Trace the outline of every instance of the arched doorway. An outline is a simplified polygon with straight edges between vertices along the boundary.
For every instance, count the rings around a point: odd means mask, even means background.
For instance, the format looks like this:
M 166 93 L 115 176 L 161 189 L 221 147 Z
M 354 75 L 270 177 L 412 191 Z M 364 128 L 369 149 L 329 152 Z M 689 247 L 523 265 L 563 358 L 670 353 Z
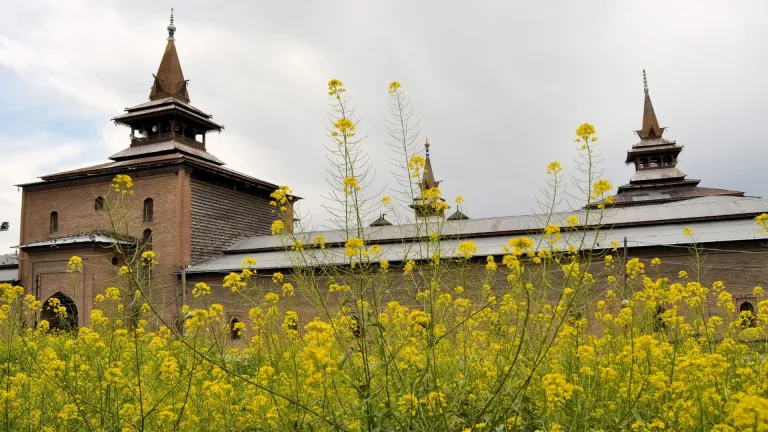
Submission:
M 78 329 L 78 313 L 77 308 L 73 300 L 69 297 L 61 292 L 57 292 L 46 300 L 42 309 L 40 316 L 42 320 L 48 321 L 50 329 L 54 329 L 66 331 L 72 331 Z M 63 307 L 66 315 L 58 310 Z
M 740 305 L 739 310 L 742 322 L 742 327 L 755 327 L 756 325 L 755 309 L 752 303 L 748 301 L 746 301 Z

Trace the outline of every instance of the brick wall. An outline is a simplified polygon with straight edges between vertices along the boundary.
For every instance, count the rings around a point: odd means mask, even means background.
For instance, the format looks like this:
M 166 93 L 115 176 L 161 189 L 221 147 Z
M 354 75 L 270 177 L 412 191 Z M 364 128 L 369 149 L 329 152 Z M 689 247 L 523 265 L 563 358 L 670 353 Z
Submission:
M 141 240 L 145 229 L 152 230 L 153 246 L 160 263 L 155 269 L 153 283 L 160 288 L 152 302 L 167 304 L 173 302 L 173 269 L 190 264 L 189 195 L 189 173 L 184 168 L 172 167 L 132 173 L 134 187 L 126 208 L 129 235 Z M 112 232 L 111 226 L 105 214 L 94 207 L 94 199 L 100 195 L 111 201 L 109 193 L 112 176 L 103 176 L 96 178 L 32 185 L 24 187 L 22 199 L 21 244 L 93 231 Z M 37 271 L 32 263 L 42 262 L 44 256 L 48 256 L 57 248 L 35 248 L 23 253 L 20 271 L 22 286 L 33 287 Z M 152 222 L 143 222 L 143 203 L 146 198 L 152 198 L 154 202 L 154 216 Z M 103 292 L 114 273 L 99 279 L 94 286 L 94 292 Z M 50 233 L 50 214 L 54 211 L 58 213 L 58 232 Z M 40 281 L 42 289 L 47 290 L 48 285 L 61 285 L 57 279 L 47 276 Z M 74 252 L 54 260 L 59 268 Z M 113 214 L 118 217 L 121 211 L 115 210 Z
M 768 289 L 768 248 L 759 241 L 714 244 L 705 246 L 726 251 L 707 251 L 702 266 L 701 283 L 710 288 L 714 281 L 722 281 L 728 291 L 733 294 L 737 309 L 744 301 L 750 301 L 756 306 L 752 291 L 754 286 L 761 285 Z M 646 273 L 650 278 L 667 277 L 676 282 L 678 271 L 683 270 L 688 272 L 693 281 L 695 277 L 693 267 L 695 261 L 687 248 L 631 248 L 627 258 L 640 258 L 645 265 Z M 203 281 L 212 287 L 213 301 L 224 305 L 228 319 L 235 317 L 244 322 L 249 322 L 248 311 L 254 304 L 222 286 L 223 274 L 188 275 L 186 303 L 196 307 L 203 307 L 203 302 L 192 300 L 191 290 L 195 283 Z M 481 278 L 484 271 L 485 259 L 481 257 L 462 270 L 452 269 L 442 276 L 441 291 L 453 294 L 454 285 L 465 286 L 465 296 L 478 300 L 481 296 Z M 368 288 L 377 290 L 382 306 L 393 300 L 410 307 L 417 307 L 415 288 L 403 283 L 402 268 L 392 264 L 390 285 Z M 595 257 L 590 270 L 598 280 L 585 294 L 589 299 L 588 310 L 594 311 L 594 302 L 603 298 L 607 289 L 621 291 L 622 273 L 617 263 L 618 284 L 612 286 L 607 283 L 602 257 Z M 298 312 L 302 326 L 316 317 L 326 318 L 315 299 L 295 283 L 296 295 L 282 304 Z M 557 266 L 552 266 L 547 273 L 553 288 L 551 292 L 544 292 L 544 284 L 534 281 L 535 296 L 543 296 L 548 302 L 556 302 L 562 287 L 562 270 Z M 283 296 L 279 286 L 271 282 L 272 269 L 259 272 L 253 281 L 257 291 L 250 294 L 253 301 L 260 304 L 265 292 L 275 292 Z M 324 295 L 332 315 L 338 310 L 337 296 L 327 293 L 328 277 L 319 275 L 316 279 L 318 291 Z M 498 270 L 495 276 L 495 295 L 501 296 L 506 285 L 507 271 L 498 259 Z M 650 263 L 653 258 L 660 258 L 663 265 L 659 268 L 652 267 Z M 709 313 L 713 315 L 718 313 L 714 299 L 709 306 Z M 283 269 L 287 282 L 291 278 L 289 270 Z
M 244 237 L 270 233 L 272 223 L 276 218 L 273 207 L 269 206 L 269 198 L 237 190 L 233 187 L 215 184 L 192 177 L 191 184 L 191 260 L 194 263 L 218 254 L 224 249 Z
M 90 325 L 90 314 L 93 307 L 93 298 L 95 294 L 104 292 L 106 282 L 115 277 L 116 269 L 112 264 L 112 258 L 116 256 L 114 251 L 101 245 L 90 245 L 66 246 L 58 248 L 49 248 L 37 250 L 30 254 L 23 273 L 21 274 L 22 280 L 28 282 L 25 286 L 27 292 L 33 294 L 44 302 L 53 295 L 59 292 L 73 300 L 77 309 L 78 319 L 78 325 Z M 83 273 L 71 274 L 66 272 L 68 260 L 74 255 L 80 256 L 83 260 Z M 122 262 L 118 258 L 118 265 Z

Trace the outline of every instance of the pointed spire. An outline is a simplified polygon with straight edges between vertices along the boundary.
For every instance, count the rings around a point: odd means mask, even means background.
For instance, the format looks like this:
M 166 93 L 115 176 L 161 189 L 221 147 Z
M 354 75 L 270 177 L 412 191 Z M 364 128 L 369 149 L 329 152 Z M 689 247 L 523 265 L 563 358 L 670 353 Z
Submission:
M 169 97 L 175 98 L 187 103 L 190 101 L 187 89 L 187 82 L 184 78 L 177 52 L 175 46 L 175 39 L 174 35 L 176 30 L 174 23 L 173 10 L 171 10 L 170 25 L 167 27 L 168 31 L 167 45 L 155 78 L 149 98 L 151 100 L 157 100 Z
M 438 186 L 440 182 L 436 181 L 434 175 L 431 163 L 429 150 L 431 145 L 427 138 L 424 145 L 426 152 L 425 165 L 422 182 L 422 189 L 425 190 L 433 188 Z
M 647 81 L 647 77 L 645 69 L 643 69 L 643 77 L 645 98 L 644 103 L 644 107 L 642 129 L 636 132 L 642 140 L 649 139 L 660 138 L 665 130 L 660 127 L 649 95 L 649 91 Z
M 429 153 L 430 144 L 427 138 L 425 142 L 426 155 L 423 176 L 419 186 L 422 194 L 421 196 L 414 198 L 414 202 L 409 206 L 415 210 L 416 217 L 420 218 L 433 217 L 444 217 L 444 210 L 449 207 L 442 198 L 433 193 L 434 191 L 427 193 L 428 190 L 439 187 L 440 182 L 435 180 Z

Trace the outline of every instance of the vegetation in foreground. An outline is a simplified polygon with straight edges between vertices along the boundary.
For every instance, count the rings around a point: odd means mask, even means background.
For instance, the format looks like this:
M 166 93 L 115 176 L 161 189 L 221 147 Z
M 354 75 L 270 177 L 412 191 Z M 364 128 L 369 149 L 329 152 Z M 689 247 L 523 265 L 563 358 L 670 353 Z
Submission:
M 244 431 L 301 430 L 430 431 L 687 430 L 768 431 L 768 361 L 765 356 L 768 309 L 761 287 L 755 287 L 757 311 L 737 313 L 733 299 L 720 281 L 706 287 L 699 282 L 697 266 L 703 258 L 691 230 L 693 265 L 673 278 L 661 277 L 662 262 L 623 261 L 616 250 L 596 250 L 602 216 L 611 202 L 610 183 L 595 176 L 595 129 L 586 123 L 576 131 L 581 146 L 577 181 L 591 209 L 585 219 L 546 220 L 543 236 L 514 238 L 494 257 L 476 257 L 477 247 L 472 241 L 444 240 L 442 218 L 426 219 L 417 226 L 425 239 L 410 246 L 398 267 L 383 259 L 386 249 L 367 238 L 363 225 L 369 203 L 363 195 L 368 170 L 341 81 L 328 83 L 332 107 L 331 145 L 332 213 L 348 234 L 342 256 L 329 252 L 321 235 L 310 240 L 285 232 L 285 222 L 278 218 L 272 227 L 298 265 L 291 275 L 273 274 L 270 290 L 255 283 L 256 261 L 246 258 L 240 272 L 229 274 L 222 285 L 250 305 L 249 322 L 230 323 L 212 288 L 200 282 L 193 288 L 194 307 L 185 306 L 182 325 L 164 322 L 152 301 L 152 269 L 160 258 L 153 251 L 114 245 L 128 259 L 113 285 L 96 297 L 90 325 L 71 331 L 54 329 L 40 314 L 54 312 L 58 326 L 67 322 L 66 307 L 53 301 L 43 305 L 21 288 L 3 284 L 0 310 L 2 406 L 0 421 L 6 430 L 127 430 L 221 430 Z M 418 202 L 436 212 L 447 207 L 436 187 L 424 188 L 420 180 L 426 161 L 414 151 L 410 104 L 399 83 L 390 84 L 392 146 L 406 173 L 399 179 L 402 203 Z M 117 176 L 105 210 L 115 233 L 129 231 L 125 208 L 130 205 L 131 178 Z M 552 217 L 563 195 L 562 167 L 554 161 L 546 168 L 550 178 L 542 207 Z M 294 309 L 299 297 L 313 305 L 318 316 L 302 326 Z M 290 201 L 290 190 L 284 187 L 272 194 L 277 214 L 282 215 Z M 81 282 L 82 260 L 73 256 L 68 269 L 75 287 Z M 408 299 L 394 298 L 388 291 L 397 282 Z M 398 198 L 383 197 L 381 204 L 395 212 Z M 228 343 L 232 331 L 242 338 L 239 346 Z M 764 229 L 768 214 L 756 219 Z

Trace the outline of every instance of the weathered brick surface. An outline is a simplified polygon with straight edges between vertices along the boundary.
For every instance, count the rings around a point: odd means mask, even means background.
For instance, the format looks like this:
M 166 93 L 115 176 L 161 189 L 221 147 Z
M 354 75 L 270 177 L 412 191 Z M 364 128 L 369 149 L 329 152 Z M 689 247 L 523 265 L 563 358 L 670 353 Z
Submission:
M 83 246 L 65 246 L 54 249 L 41 250 L 29 255 L 31 259 L 25 267 L 25 272 L 22 276 L 27 292 L 31 293 L 43 301 L 60 292 L 71 298 L 75 303 L 78 314 L 78 325 L 89 325 L 94 295 L 104 291 L 105 285 L 116 275 L 116 270 L 111 263 L 116 254 L 112 250 L 96 245 L 85 245 Z M 83 272 L 78 274 L 67 273 L 67 263 L 74 254 L 83 258 Z M 118 266 L 123 262 L 118 259 Z
M 141 240 L 144 229 L 151 229 L 153 234 L 153 248 L 160 262 L 154 271 L 153 284 L 158 287 L 153 296 L 153 302 L 159 304 L 173 304 L 175 299 L 173 270 L 190 262 L 189 196 L 190 192 L 188 171 L 177 167 L 133 173 L 134 192 L 126 209 L 129 235 Z M 21 244 L 93 231 L 112 232 L 108 218 L 94 207 L 94 199 L 98 196 L 108 197 L 112 176 L 98 178 L 34 185 L 24 187 L 22 201 Z M 58 291 L 67 292 L 66 279 L 60 275 L 71 255 L 84 255 L 84 274 L 87 280 L 79 292 L 70 293 L 83 301 L 79 320 L 89 316 L 94 295 L 103 291 L 116 273 L 111 264 L 113 252 L 100 246 L 78 246 L 29 249 L 21 255 L 20 276 L 24 286 L 39 290 L 41 301 Z M 154 199 L 154 217 L 152 222 L 142 222 L 143 201 L 147 198 Z M 58 231 L 52 234 L 49 230 L 49 218 L 52 211 L 58 212 Z
M 223 248 L 248 235 L 268 233 L 274 216 L 266 191 L 238 190 L 236 185 L 214 183 L 216 179 L 195 177 L 192 169 L 181 167 L 164 167 L 131 173 L 134 185 L 126 211 L 129 235 L 141 241 L 145 229 L 152 229 L 152 245 L 159 261 L 153 273 L 152 303 L 157 305 L 166 319 L 176 316 L 182 303 L 182 295 L 175 271 L 184 266 L 219 253 Z M 110 187 L 113 175 L 92 178 L 25 186 L 23 190 L 21 236 L 21 244 L 97 231 L 108 233 L 113 230 L 105 213 L 95 209 L 94 201 L 99 195 L 111 202 Z M 81 322 L 89 317 L 94 296 L 105 289 L 117 273 L 111 262 L 114 252 L 97 245 L 29 249 L 23 253 L 20 274 L 23 285 L 37 290 L 42 301 L 59 291 L 75 299 Z M 65 271 L 67 261 L 73 255 L 80 255 L 84 260 L 84 283 L 74 290 Z M 155 205 L 152 222 L 143 222 L 143 202 L 150 197 Z M 50 233 L 50 213 L 58 212 L 58 232 Z M 117 218 L 121 211 L 116 209 L 112 214 Z
M 705 246 L 728 251 L 706 251 L 701 268 L 701 283 L 709 287 L 716 281 L 722 281 L 733 295 L 737 308 L 747 300 L 756 305 L 752 292 L 754 286 L 760 285 L 768 288 L 768 248 L 757 240 L 749 242 L 712 244 Z M 628 258 L 641 258 L 649 278 L 667 277 L 676 282 L 679 270 L 688 271 L 692 281 L 695 277 L 695 260 L 690 252 L 684 248 L 661 247 L 630 249 Z M 189 275 L 187 279 L 187 303 L 201 308 L 203 302 L 192 300 L 190 292 L 195 283 L 204 282 L 211 286 L 213 295 L 212 301 L 220 303 L 225 307 L 228 319 L 235 318 L 243 322 L 249 322 L 248 311 L 255 304 L 223 287 L 223 274 Z M 481 296 L 481 279 L 484 272 L 485 260 L 481 258 L 473 261 L 465 270 L 451 269 L 442 278 L 441 291 L 453 294 L 453 287 L 461 284 L 465 289 L 464 295 L 477 301 Z M 391 269 L 392 280 L 386 285 L 375 286 L 383 308 L 389 301 L 397 301 L 409 307 L 419 307 L 415 297 L 417 291 L 426 287 L 414 287 L 412 282 L 404 284 L 401 266 L 393 265 Z M 326 318 L 326 314 L 316 300 L 316 296 L 309 294 L 293 281 L 296 286 L 296 297 L 281 301 L 283 306 L 298 311 L 302 326 L 316 317 Z M 594 302 L 604 297 L 607 289 L 613 289 L 620 295 L 623 280 L 621 270 L 617 268 L 618 281 L 616 285 L 609 285 L 606 280 L 608 274 L 604 269 L 602 257 L 595 257 L 590 270 L 598 279 L 585 295 L 590 301 L 589 310 L 594 310 Z M 272 283 L 270 271 L 265 271 L 254 279 L 255 292 L 249 293 L 249 298 L 260 304 L 265 293 L 274 292 L 282 295 L 279 285 Z M 553 288 L 551 292 L 543 293 L 549 302 L 556 302 L 562 287 L 562 269 L 553 265 L 548 274 Z M 316 289 L 325 296 L 326 305 L 332 315 L 339 309 L 338 297 L 327 293 L 329 277 L 318 276 Z M 498 269 L 494 278 L 494 294 L 500 296 L 504 294 L 508 272 L 498 260 Z M 708 306 L 708 315 L 719 314 L 714 299 Z M 663 262 L 660 268 L 651 267 L 650 263 L 653 258 L 658 258 Z M 534 283 L 537 296 L 545 288 L 539 283 Z M 290 270 L 284 269 L 287 281 L 291 280 Z M 370 287 L 367 296 L 371 294 Z
M 192 263 L 198 262 L 218 254 L 224 249 L 244 237 L 260 234 L 268 234 L 271 228 L 271 224 L 276 218 L 273 207 L 269 207 L 269 198 L 238 190 L 233 187 L 214 184 L 193 177 L 191 183 L 191 225 L 192 235 L 191 247 Z

